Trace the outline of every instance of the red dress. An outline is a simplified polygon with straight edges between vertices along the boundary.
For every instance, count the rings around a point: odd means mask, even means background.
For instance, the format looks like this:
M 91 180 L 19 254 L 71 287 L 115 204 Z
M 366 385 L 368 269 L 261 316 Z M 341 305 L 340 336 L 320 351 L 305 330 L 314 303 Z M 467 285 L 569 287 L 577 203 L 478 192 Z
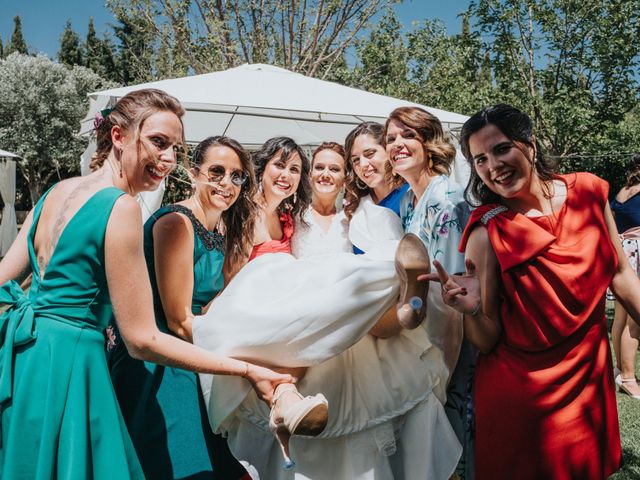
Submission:
M 606 182 L 590 174 L 578 173 L 559 177 L 567 183 L 567 198 L 560 211 L 546 216 L 530 218 L 494 204 L 481 207 L 474 211 L 461 241 L 461 250 L 465 247 L 470 233 L 477 224 L 485 225 L 500 266 L 502 283 L 500 311 L 503 333 L 494 350 L 478 359 L 475 382 L 476 434 L 476 478 L 481 479 L 604 479 L 620 467 L 621 451 L 611 356 L 606 326 L 604 295 L 617 267 L 617 257 L 603 217 L 609 188 Z
M 283 236 L 280 240 L 272 240 L 261 243 L 254 246 L 251 253 L 248 262 L 261 255 L 269 253 L 291 253 L 291 237 L 293 236 L 294 228 L 294 222 L 292 216 L 288 213 L 281 214 L 279 219 L 282 226 Z

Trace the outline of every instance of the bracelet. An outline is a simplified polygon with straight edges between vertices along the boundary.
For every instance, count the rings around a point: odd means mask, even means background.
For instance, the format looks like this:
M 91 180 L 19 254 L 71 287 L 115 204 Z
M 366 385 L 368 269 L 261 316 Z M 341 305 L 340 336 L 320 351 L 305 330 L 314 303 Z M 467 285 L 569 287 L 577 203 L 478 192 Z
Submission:
M 481 308 L 483 302 L 479 301 L 477 306 L 476 307 L 472 312 L 466 314 L 472 316 L 473 316 L 477 315 Z

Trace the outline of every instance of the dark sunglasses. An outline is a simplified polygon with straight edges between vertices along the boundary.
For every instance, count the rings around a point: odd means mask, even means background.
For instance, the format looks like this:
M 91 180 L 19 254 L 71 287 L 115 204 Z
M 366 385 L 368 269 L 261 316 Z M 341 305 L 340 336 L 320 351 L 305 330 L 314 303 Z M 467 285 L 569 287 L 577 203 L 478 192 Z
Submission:
M 209 182 L 218 184 L 227 176 L 227 172 L 224 167 L 218 165 L 214 165 L 209 168 L 207 172 L 199 172 L 206 176 Z M 231 183 L 236 186 L 241 186 L 247 181 L 248 175 L 244 172 L 235 170 L 228 173 Z

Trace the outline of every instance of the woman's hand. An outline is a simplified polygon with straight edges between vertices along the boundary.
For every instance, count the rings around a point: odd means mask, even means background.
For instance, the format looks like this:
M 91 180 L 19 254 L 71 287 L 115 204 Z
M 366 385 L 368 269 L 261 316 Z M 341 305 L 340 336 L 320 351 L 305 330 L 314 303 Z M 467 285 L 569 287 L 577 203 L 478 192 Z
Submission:
M 270 406 L 272 401 L 273 396 L 275 389 L 279 384 L 286 383 L 295 383 L 295 378 L 288 374 L 280 374 L 268 368 L 248 363 L 245 377 L 251 384 L 259 398 L 264 401 Z
M 454 274 L 450 275 L 437 260 L 432 261 L 438 273 L 431 273 L 418 277 L 419 280 L 427 280 L 440 282 L 442 286 L 442 297 L 445 303 L 461 313 L 468 315 L 476 315 L 481 307 L 481 301 L 480 282 L 476 272 L 476 267 L 472 260 L 467 258 L 465 262 L 466 273 L 463 275 Z

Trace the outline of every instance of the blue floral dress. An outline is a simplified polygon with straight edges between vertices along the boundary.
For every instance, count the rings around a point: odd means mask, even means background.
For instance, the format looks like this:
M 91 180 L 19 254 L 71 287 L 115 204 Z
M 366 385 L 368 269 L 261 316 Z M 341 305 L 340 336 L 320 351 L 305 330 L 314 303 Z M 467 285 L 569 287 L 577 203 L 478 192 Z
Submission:
M 462 234 L 470 215 L 470 208 L 464 199 L 463 188 L 444 174 L 433 178 L 421 198 L 416 203 L 414 194 L 410 189 L 402 199 L 400 206 L 400 214 L 405 232 L 417 234 L 426 246 L 432 260 L 437 259 L 449 273 L 465 271 L 464 256 L 458 249 Z M 445 411 L 450 422 L 463 448 L 463 453 L 456 472 L 462 479 L 474 479 L 474 441 L 473 382 L 477 352 L 468 341 L 463 340 L 457 364 L 449 383 Z
M 462 233 L 470 214 L 469 206 L 464 199 L 462 187 L 450 180 L 448 176 L 441 175 L 433 178 L 421 198 L 416 203 L 414 193 L 409 189 L 400 202 L 400 214 L 405 232 L 414 234 L 420 237 L 428 250 L 431 260 L 438 260 L 448 272 L 459 272 L 464 271 L 464 257 L 458 250 Z

